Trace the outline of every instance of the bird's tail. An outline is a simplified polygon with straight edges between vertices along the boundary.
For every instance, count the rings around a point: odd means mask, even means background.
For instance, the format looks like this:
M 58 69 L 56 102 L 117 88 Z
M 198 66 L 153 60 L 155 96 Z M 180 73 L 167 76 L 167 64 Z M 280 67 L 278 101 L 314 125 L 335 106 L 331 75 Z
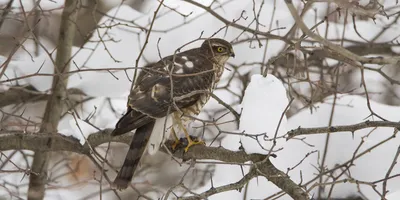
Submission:
M 114 187 L 120 190 L 122 189 L 126 189 L 128 185 L 131 181 L 135 171 L 146 147 L 152 132 L 156 120 L 152 120 L 152 121 L 138 128 L 135 133 L 130 144 L 130 147 L 125 158 L 123 165 L 113 183 L 113 187 Z

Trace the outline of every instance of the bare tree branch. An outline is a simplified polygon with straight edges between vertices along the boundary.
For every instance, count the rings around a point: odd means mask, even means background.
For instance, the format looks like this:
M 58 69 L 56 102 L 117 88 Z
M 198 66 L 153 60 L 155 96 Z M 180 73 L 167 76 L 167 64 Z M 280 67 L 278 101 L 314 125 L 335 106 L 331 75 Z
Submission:
M 14 1 L 15 0 L 10 0 L 7 4 L 3 11 L 1 16 L 0 19 L 0 28 L 1 28 L 6 18 L 6 17 L 11 10 L 13 8 L 11 7 Z
M 391 180 L 396 180 L 400 175 L 396 170 L 399 151 L 390 159 L 391 165 L 387 165 L 388 170 L 377 179 L 367 182 L 353 172 L 362 166 L 358 162 L 361 157 L 369 160 L 370 153 L 381 146 L 389 148 L 400 127 L 400 122 L 385 120 L 382 115 L 382 121 L 365 121 L 355 124 L 337 126 L 332 120 L 342 114 L 331 111 L 329 126 L 309 128 L 307 121 L 280 137 L 275 134 L 276 138 L 298 139 L 311 148 L 296 165 L 280 165 L 280 169 L 275 168 L 269 155 L 249 154 L 241 150 L 245 143 L 236 151 L 224 149 L 226 139 L 232 137 L 253 137 L 251 133 L 235 131 L 241 116 L 237 107 L 244 98 L 245 92 L 253 74 L 271 74 L 279 78 L 288 90 L 293 103 L 287 109 L 287 118 L 307 108 L 317 116 L 327 110 L 320 109 L 314 113 L 314 107 L 326 106 L 335 109 L 336 100 L 344 104 L 337 94 L 361 95 L 365 97 L 370 114 L 376 116 L 379 107 L 369 106 L 373 100 L 386 104 L 399 105 L 400 97 L 397 91 L 400 87 L 398 42 L 399 34 L 394 30 L 400 19 L 399 7 L 392 2 L 332 0 L 280 1 L 213 1 L 206 3 L 190 0 L 183 0 L 185 7 L 171 5 L 166 1 L 159 1 L 158 6 L 129 14 L 128 2 L 110 3 L 106 0 L 90 1 L 68 0 L 62 5 L 48 7 L 39 0 L 30 0 L 30 7 L 23 1 L 6 0 L 1 6 L 0 33 L 1 52 L 0 87 L 7 89 L 0 92 L 0 159 L 0 171 L 14 180 L 5 179 L 0 185 L 12 198 L 42 200 L 47 188 L 56 189 L 69 187 L 59 183 L 90 185 L 99 188 L 92 191 L 81 191 L 82 199 L 93 198 L 105 199 L 104 194 L 111 192 L 118 199 L 124 199 L 121 192 L 109 188 L 110 175 L 118 169 L 118 155 L 123 151 L 113 142 L 129 144 L 132 133 L 114 137 L 110 136 L 111 129 L 103 129 L 109 121 L 120 117 L 125 107 L 120 98 L 121 92 L 109 93 L 117 85 L 98 89 L 96 83 L 103 80 L 102 71 L 119 80 L 118 74 L 125 73 L 126 78 L 132 82 L 130 74 L 133 70 L 142 69 L 133 59 L 138 56 L 146 63 L 156 62 L 153 49 L 156 38 L 159 57 L 170 50 L 170 43 L 193 39 L 193 35 L 220 37 L 231 41 L 238 54 L 238 60 L 233 60 L 226 66 L 229 71 L 217 87 L 216 94 L 210 94 L 221 106 L 212 103 L 202 111 L 201 117 L 191 117 L 194 121 L 190 134 L 201 136 L 206 142 L 219 147 L 197 145 L 184 152 L 181 143 L 174 149 L 170 148 L 175 141 L 166 141 L 156 159 L 147 156 L 141 162 L 142 166 L 136 175 L 142 178 L 146 187 L 140 188 L 135 180 L 129 185 L 130 199 L 153 199 L 147 196 L 148 192 L 156 192 L 158 197 L 168 199 L 173 195 L 178 199 L 204 199 L 223 192 L 237 190 L 243 194 L 243 199 L 254 198 L 252 179 L 263 176 L 281 189 L 265 188 L 266 199 L 281 199 L 289 195 L 294 199 L 310 199 L 307 192 L 324 195 L 328 199 L 335 199 L 337 184 L 350 183 L 359 187 L 356 195 L 367 198 L 359 186 L 368 187 L 383 199 L 394 189 Z M 330 147 L 336 144 L 334 140 L 329 140 L 330 134 L 350 133 L 367 128 L 371 131 L 358 131 L 363 140 L 354 145 L 353 157 L 332 167 Z M 214 187 L 214 181 L 221 182 L 219 167 L 225 164 L 250 167 L 237 182 L 225 181 Z M 19 60 L 28 54 L 33 63 L 44 51 L 55 67 L 54 73 L 41 68 L 32 73 Z M 82 146 L 77 138 L 64 136 L 57 129 L 59 122 L 63 125 L 68 124 L 86 133 L 87 127 L 99 130 L 88 136 Z M 52 89 L 44 92 L 38 91 L 31 86 L 20 86 L 26 82 L 41 81 L 41 77 L 53 78 Z M 372 146 L 364 140 L 375 131 L 383 133 L 378 127 L 387 127 L 395 132 Z M 327 139 L 316 146 L 307 143 L 307 137 L 314 134 L 326 134 Z M 15 181 L 12 172 L 30 176 L 29 192 L 24 191 L 26 183 Z M 79 78 L 84 82 L 73 83 L 80 89 L 66 89 L 68 77 Z M 97 59 L 102 46 L 108 58 L 104 67 Z M 74 55 L 70 54 L 72 39 L 81 41 Z M 316 104 L 331 95 L 335 98 L 333 105 Z M 301 172 L 310 166 L 318 170 L 312 177 Z M 196 76 L 209 71 L 190 74 L 165 74 L 171 77 Z M 300 183 L 291 181 L 289 173 L 301 177 Z M 159 46 L 160 38 L 168 38 L 168 45 Z M 46 100 L 47 104 L 42 122 L 38 117 L 42 111 Z M 171 173 L 171 165 L 183 165 L 180 169 Z M 211 188 L 193 192 L 211 182 Z M 181 36 L 181 30 L 198 30 Z M 283 15 L 294 19 L 295 23 L 282 19 Z M 176 49 L 176 53 L 198 38 Z M 209 91 L 197 91 L 178 98 Z M 57 59 L 53 59 L 54 48 L 58 51 Z M 75 70 L 69 70 L 69 62 L 74 64 Z M 356 105 L 347 109 L 366 109 Z M 172 18 L 172 24 L 160 24 Z M 30 150 L 35 153 L 33 165 Z M 275 139 L 263 138 L 272 144 Z M 318 158 L 310 157 L 312 153 L 318 154 Z M 368 28 L 377 28 L 368 34 Z M 39 106 L 31 103 L 42 101 Z M 281 30 L 289 26 L 290 30 Z M 278 149 L 275 155 L 280 156 Z
M 66 0 L 61 21 L 56 61 L 55 64 L 55 73 L 62 73 L 69 70 L 69 63 L 71 55 L 71 51 L 76 28 L 75 24 L 79 8 L 80 0 Z M 67 94 L 66 86 L 68 82 L 68 77 L 61 75 L 53 77 L 52 94 L 49 98 L 46 107 L 45 112 L 40 129 L 43 132 L 57 132 L 57 127 L 61 117 L 63 105 Z M 40 150 L 35 152 L 33 162 L 31 168 L 32 173 L 29 180 L 28 197 L 29 200 L 43 200 L 45 193 L 45 187 L 47 180 L 47 171 L 49 159 L 49 154 Z M 50 141 L 47 144 L 51 146 L 54 144 Z
M 253 34 L 257 34 L 265 37 L 271 39 L 275 39 L 284 41 L 288 43 L 288 44 L 292 43 L 291 41 L 285 38 L 278 35 L 275 35 L 268 32 L 264 32 L 257 30 L 252 29 L 241 25 L 230 21 L 224 18 L 217 13 L 212 9 L 196 1 L 190 0 L 184 0 L 184 1 L 194 5 L 203 9 L 225 24 L 239 29 Z
M 255 164 L 252 170 L 239 182 L 215 188 L 210 191 L 195 197 L 183 198 L 184 199 L 199 199 L 210 196 L 217 193 L 230 190 L 238 189 L 248 182 L 252 177 L 263 176 L 279 187 L 295 199 L 309 199 L 306 193 L 301 187 L 296 184 L 283 172 L 279 170 L 268 160 L 264 161 L 267 155 L 257 154 L 247 154 L 243 151 L 232 151 L 219 147 L 209 147 L 202 145 L 197 145 L 190 148 L 188 152 L 184 153 L 184 148 L 180 148 L 173 152 L 171 146 L 176 141 L 167 141 L 166 144 L 169 150 L 164 149 L 164 152 L 172 152 L 175 157 L 185 160 L 198 160 L 202 159 L 206 160 L 211 159 L 233 164 L 244 163 L 250 161 Z M 111 128 L 91 134 L 87 139 L 88 143 L 86 143 L 82 146 L 76 138 L 66 136 L 54 133 L 38 133 L 32 134 L 14 131 L 12 132 L 0 133 L 0 150 L 22 149 L 36 151 L 68 151 L 86 155 L 92 154 L 91 149 L 101 144 L 111 142 L 122 142 L 126 144 L 130 142 L 131 134 L 126 134 L 121 136 L 113 137 L 110 136 Z
M 12 87 L 8 90 L 0 93 L 0 107 L 8 106 L 9 105 L 22 103 L 29 102 L 33 102 L 41 100 L 44 100 L 49 96 L 45 94 L 34 89 L 34 88 L 30 86 L 26 86 L 24 87 Z
M 302 128 L 300 127 L 296 129 L 288 131 L 287 136 L 288 134 L 288 139 L 292 138 L 296 136 L 303 135 L 321 134 L 325 133 L 344 132 L 354 132 L 358 130 L 367 128 L 376 127 L 392 127 L 398 129 L 400 128 L 400 122 L 382 121 L 366 121 L 360 123 L 351 125 L 335 126 L 322 127 L 310 128 Z
M 37 91 L 36 89 L 29 85 L 25 86 L 14 86 L 9 89 L 6 91 L 0 93 L 0 107 L 4 107 L 10 105 L 24 103 L 31 103 L 44 100 L 46 100 L 52 95 L 44 92 Z M 73 88 L 71 88 L 66 91 L 70 95 L 84 95 L 84 94 L 81 90 Z
M 386 57 L 365 57 L 355 54 L 344 48 L 334 44 L 315 33 L 310 30 L 305 24 L 298 14 L 296 9 L 293 4 L 292 0 L 285 0 L 285 2 L 296 23 L 299 28 L 306 34 L 326 47 L 330 49 L 336 53 L 338 53 L 345 57 L 347 59 L 360 62 L 360 63 L 377 64 L 396 64 L 400 61 L 400 57 L 396 56 Z

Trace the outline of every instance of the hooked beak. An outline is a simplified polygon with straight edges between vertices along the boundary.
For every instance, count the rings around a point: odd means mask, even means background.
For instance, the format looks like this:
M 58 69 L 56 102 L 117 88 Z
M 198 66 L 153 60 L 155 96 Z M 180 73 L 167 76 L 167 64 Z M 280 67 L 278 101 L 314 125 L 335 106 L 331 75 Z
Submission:
M 230 55 L 231 57 L 235 57 L 235 54 L 232 49 Z

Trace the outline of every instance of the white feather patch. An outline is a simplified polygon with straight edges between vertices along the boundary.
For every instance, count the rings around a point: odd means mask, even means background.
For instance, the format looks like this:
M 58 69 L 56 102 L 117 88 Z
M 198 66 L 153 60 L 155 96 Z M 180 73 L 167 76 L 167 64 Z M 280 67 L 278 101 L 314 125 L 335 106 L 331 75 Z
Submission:
M 187 66 L 189 68 L 193 68 L 194 66 L 193 62 L 189 61 L 187 61 L 186 63 L 185 61 L 185 66 Z
M 156 121 L 150 137 L 149 140 L 147 148 L 148 148 L 148 153 L 151 155 L 153 155 L 158 151 L 160 146 L 170 137 L 170 132 L 171 128 L 170 128 L 172 124 L 172 120 L 170 116 L 168 116 L 168 119 L 166 123 L 166 117 L 156 119 Z M 164 126 L 165 128 L 165 133 L 164 130 Z M 164 125 L 165 123 L 165 127 Z

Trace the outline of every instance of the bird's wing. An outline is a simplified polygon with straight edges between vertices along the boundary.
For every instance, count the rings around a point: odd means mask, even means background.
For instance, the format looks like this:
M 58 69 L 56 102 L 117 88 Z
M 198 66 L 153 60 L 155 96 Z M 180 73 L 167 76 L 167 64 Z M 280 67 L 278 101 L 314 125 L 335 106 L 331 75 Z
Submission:
M 129 96 L 129 100 L 128 104 L 132 109 L 145 114 L 153 118 L 160 118 L 167 115 L 170 108 L 170 113 L 176 110 L 172 103 L 175 99 L 175 104 L 179 109 L 191 106 L 197 102 L 202 94 L 199 93 L 195 94 L 191 93 L 194 91 L 211 89 L 214 77 L 213 62 L 201 55 L 197 49 L 194 49 L 171 56 L 165 58 L 154 64 L 143 69 L 139 75 L 135 85 L 134 89 Z M 178 100 L 173 98 L 176 97 L 182 96 L 187 95 L 186 97 Z
M 118 122 L 112 134 L 113 136 L 120 135 L 135 129 L 143 125 L 152 121 L 153 119 L 165 117 L 168 113 L 171 113 L 177 109 L 172 104 L 172 97 L 176 97 L 189 94 L 194 91 L 210 89 L 214 78 L 213 63 L 204 56 L 198 53 L 197 49 L 186 51 L 173 56 L 169 56 L 156 63 L 148 65 L 141 70 L 135 82 L 134 88 L 129 95 L 127 112 Z M 190 95 L 187 98 L 176 100 L 175 104 L 179 109 L 191 106 L 199 100 L 201 93 Z
M 124 115 L 124 116 L 120 118 L 115 127 L 115 128 L 111 134 L 113 136 L 115 136 L 123 134 L 138 128 L 154 120 L 154 119 L 147 115 L 132 109 L 133 108 L 128 107 L 127 111 Z

